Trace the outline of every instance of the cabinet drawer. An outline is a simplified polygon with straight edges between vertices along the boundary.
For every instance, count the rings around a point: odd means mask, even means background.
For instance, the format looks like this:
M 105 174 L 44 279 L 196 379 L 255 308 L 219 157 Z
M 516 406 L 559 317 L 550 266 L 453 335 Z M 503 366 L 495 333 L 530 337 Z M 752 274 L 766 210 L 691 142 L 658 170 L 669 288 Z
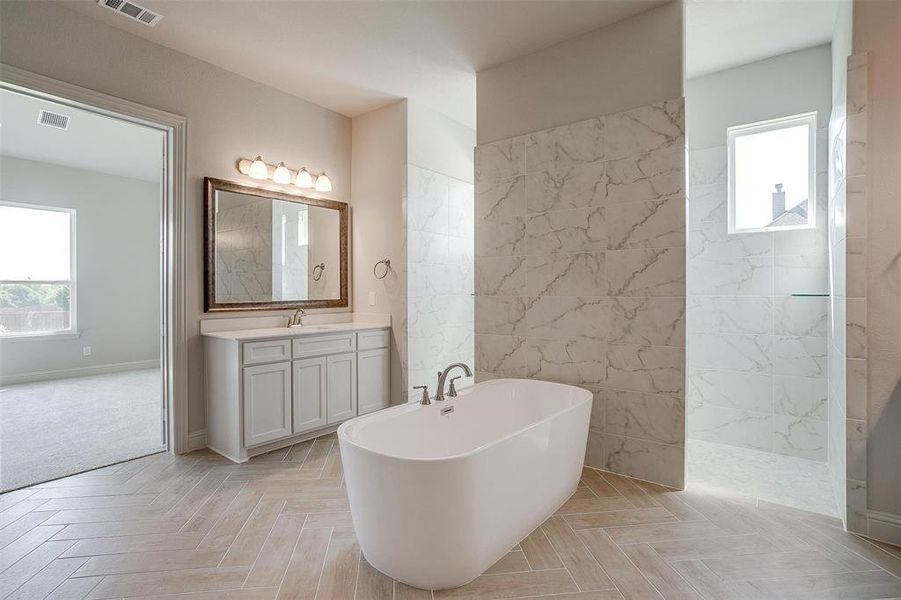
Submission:
M 349 352 L 356 351 L 356 335 L 353 333 L 344 334 L 317 336 L 298 338 L 293 340 L 293 359 Z
M 272 340 L 252 342 L 245 342 L 243 345 L 243 363 L 246 365 L 280 361 L 291 360 L 291 340 L 287 339 L 281 339 L 279 340 Z
M 361 351 L 365 350 L 388 347 L 390 343 L 390 331 L 386 329 L 382 330 L 365 331 L 357 333 L 357 349 Z

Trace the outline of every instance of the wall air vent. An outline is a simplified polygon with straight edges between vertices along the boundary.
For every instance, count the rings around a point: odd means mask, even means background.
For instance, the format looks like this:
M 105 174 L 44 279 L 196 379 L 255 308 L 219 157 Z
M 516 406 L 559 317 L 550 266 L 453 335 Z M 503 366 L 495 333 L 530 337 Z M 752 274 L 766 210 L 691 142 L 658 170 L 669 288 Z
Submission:
M 162 15 L 153 12 L 135 3 L 128 0 L 98 0 L 99 5 L 126 16 L 147 26 L 153 27 L 162 19 Z
M 64 130 L 68 129 L 70 118 L 69 116 L 45 110 L 40 110 L 38 123 L 46 126 Z

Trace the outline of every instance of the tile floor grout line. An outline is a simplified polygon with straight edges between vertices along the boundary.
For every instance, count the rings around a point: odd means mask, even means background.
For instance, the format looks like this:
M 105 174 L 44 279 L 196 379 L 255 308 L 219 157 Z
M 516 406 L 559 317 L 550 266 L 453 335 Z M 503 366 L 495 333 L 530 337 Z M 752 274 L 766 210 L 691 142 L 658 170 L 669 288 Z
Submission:
M 651 552 L 665 565 L 682 581 L 698 594 L 699 597 L 704 598 L 708 597 L 695 585 L 682 574 L 671 566 L 672 563 L 677 561 L 668 561 L 661 555 L 649 544 L 646 544 Z
M 249 512 L 246 518 L 227 547 L 225 548 L 225 552 L 216 567 L 220 567 L 222 562 L 250 521 L 263 499 L 263 494 L 261 494 L 257 502 Z M 197 544 L 197 548 L 201 545 L 203 540 Z M 205 535 L 203 539 L 207 539 Z M 225 518 L 224 514 L 222 518 Z
M 95 507 L 68 510 L 87 511 L 85 518 L 74 514 L 64 519 L 77 521 L 82 518 L 106 520 L 43 525 L 46 521 L 61 511 L 40 511 L 41 507 L 61 498 L 31 499 L 36 492 L 20 493 L 10 506 L 13 530 L 19 540 L 23 528 L 33 531 L 37 527 L 52 527 L 53 535 L 26 554 L 35 558 L 18 570 L 19 578 L 30 574 L 20 587 L 28 585 L 53 565 L 59 565 L 52 571 L 58 575 L 75 565 L 80 570 L 94 558 L 113 557 L 112 563 L 98 562 L 96 569 L 106 565 L 113 570 L 119 570 L 115 557 L 139 557 L 126 559 L 126 568 L 151 568 L 164 570 L 140 571 L 119 574 L 126 579 L 120 579 L 113 573 L 72 575 L 54 585 L 58 586 L 71 579 L 69 590 L 93 586 L 83 594 L 95 593 L 97 586 L 114 585 L 110 592 L 123 594 L 140 592 L 130 586 L 138 582 L 127 577 L 150 573 L 154 581 L 167 581 L 167 572 L 182 573 L 186 585 L 170 592 L 175 597 L 188 597 L 208 588 L 208 581 L 221 581 L 224 589 L 219 592 L 224 595 L 236 585 L 243 590 L 254 567 L 280 564 L 287 549 L 279 547 L 278 554 L 267 555 L 263 564 L 263 548 L 276 530 L 276 523 L 285 513 L 288 505 L 293 499 L 303 505 L 308 500 L 316 503 L 313 513 L 304 511 L 299 533 L 290 550 L 292 555 L 299 546 L 301 537 L 310 523 L 331 524 L 325 554 L 317 574 L 316 594 L 321 594 L 325 568 L 336 525 L 347 522 L 346 489 L 340 485 L 346 481 L 346 475 L 334 456 L 337 442 L 331 437 L 317 444 L 315 439 L 310 446 L 317 445 L 316 460 L 322 460 L 320 471 L 310 471 L 311 461 L 306 457 L 307 471 L 301 480 L 291 475 L 301 470 L 304 463 L 297 464 L 284 461 L 262 461 L 235 466 L 201 452 L 192 457 L 150 458 L 137 465 L 120 467 L 121 479 L 115 480 L 112 474 L 110 480 L 80 481 L 84 484 L 109 486 L 101 489 L 102 496 L 79 496 L 78 486 L 69 486 L 64 482 L 61 488 L 71 488 L 70 492 L 61 492 L 65 498 L 103 498 L 116 495 L 124 497 L 149 492 L 151 505 L 134 505 L 138 511 L 146 511 L 150 507 L 149 515 L 130 512 L 131 507 Z M 727 544 L 757 536 L 769 546 L 776 544 L 772 551 L 737 555 L 747 558 L 745 565 L 723 573 L 727 576 L 741 579 L 723 580 L 726 586 L 736 584 L 735 593 L 744 589 L 752 593 L 759 587 L 778 585 L 772 582 L 790 580 L 802 586 L 807 576 L 824 581 L 824 594 L 850 594 L 876 584 L 890 596 L 901 591 L 901 577 L 895 574 L 898 557 L 872 541 L 845 533 L 829 518 L 792 508 L 781 510 L 779 503 L 755 498 L 719 494 L 714 491 L 681 491 L 597 469 L 587 467 L 585 471 L 591 480 L 610 487 L 603 489 L 612 498 L 624 498 L 642 506 L 638 507 L 549 515 L 559 519 L 570 535 L 576 535 L 580 541 L 579 546 L 585 547 L 600 570 L 608 579 L 610 597 L 633 590 L 629 585 L 634 568 L 643 576 L 633 580 L 637 585 L 643 578 L 649 592 L 662 595 L 670 581 L 685 593 L 710 594 L 705 585 L 708 577 L 720 577 L 714 572 L 704 568 L 696 586 L 681 572 L 690 562 L 702 566 L 712 558 L 720 558 L 719 554 L 703 553 L 705 542 L 711 536 Z M 538 590 L 532 585 L 541 582 L 541 597 L 552 598 L 566 595 L 561 589 L 582 589 L 573 576 L 573 571 L 563 562 L 557 549 L 549 540 L 542 524 L 536 528 L 545 539 L 538 538 L 541 547 L 547 544 L 559 565 L 556 569 L 536 569 L 520 544 L 516 546 L 524 559 L 511 562 L 515 570 L 482 575 L 484 579 L 472 590 L 493 591 L 515 598 L 532 597 Z M 621 564 L 628 576 L 621 582 L 625 587 L 621 589 L 600 561 L 607 559 L 604 554 L 595 556 L 582 536 L 582 530 L 573 529 L 566 519 L 594 515 L 600 516 L 599 522 L 604 522 L 602 515 L 615 515 L 633 511 L 637 514 L 645 514 L 652 508 L 672 517 L 683 515 L 693 519 L 650 523 L 614 524 L 585 528 L 613 543 L 610 549 L 627 557 Z M 181 551 L 188 557 L 199 551 L 199 545 L 215 540 L 223 548 L 213 548 L 207 555 L 217 562 L 214 567 L 184 567 L 181 563 L 170 569 L 141 562 L 141 555 L 147 553 L 178 556 Z M 236 542 L 247 529 L 255 515 L 262 515 L 260 523 L 270 522 L 269 528 L 254 527 L 252 539 L 262 538 L 261 544 L 248 566 L 232 569 L 223 568 L 223 559 L 235 546 Z M 175 525 L 189 545 L 196 538 L 195 547 L 178 548 L 181 542 L 173 542 L 171 549 L 136 550 L 161 539 L 164 548 L 169 534 L 163 531 Z M 81 541 L 100 544 L 99 550 L 114 550 L 109 554 L 88 555 L 77 557 L 59 558 Z M 770 565 L 781 555 L 792 555 L 803 561 L 805 556 L 817 556 L 800 574 L 786 564 L 774 570 Z M 357 545 L 354 581 L 348 581 L 352 575 L 342 580 L 342 585 L 353 589 L 354 596 L 366 588 L 359 585 L 365 558 Z M 678 560 L 667 559 L 650 545 L 656 543 L 685 543 L 686 553 L 673 554 Z M 291 556 L 276 588 L 243 592 L 249 595 L 286 593 Z M 326 496 L 342 500 L 344 510 L 321 510 L 322 518 L 313 523 L 311 519 L 321 513 L 319 499 L 327 488 Z M 253 497 L 249 489 L 257 479 L 279 481 L 283 472 L 287 478 L 285 485 L 276 485 L 270 497 L 264 487 L 253 490 Z M 597 493 L 582 480 L 576 491 L 578 497 L 586 500 L 598 498 Z M 217 501 L 214 521 L 210 508 L 216 494 L 222 494 L 225 486 L 234 496 L 222 506 L 222 500 Z M 645 536 L 640 527 L 653 534 L 656 527 L 672 534 L 661 537 L 648 538 L 649 542 L 635 541 Z M 306 557 L 295 555 L 295 568 L 314 571 Z M 444 594 L 431 590 L 415 591 L 419 596 L 433 599 L 442 598 Z M 198 519 L 201 514 L 205 515 L 202 521 L 195 521 L 195 532 L 186 532 L 183 527 L 192 519 Z M 391 598 L 397 598 L 399 583 L 388 577 L 391 582 Z M 219 535 L 215 533 L 227 517 L 234 519 Z M 55 542 L 39 556 L 31 555 L 49 541 Z M 54 559 L 48 560 L 53 548 L 65 548 Z M 271 499 L 264 514 L 259 512 L 262 500 Z M 133 527 L 127 525 L 135 515 L 143 518 Z M 623 532 L 622 543 L 614 540 L 615 532 Z M 735 525 L 723 530 L 716 529 L 718 523 Z M 806 551 L 802 540 L 815 540 Z M 695 534 L 709 530 L 712 534 L 701 538 Z M 636 554 L 625 552 L 631 548 L 644 548 Z M 186 517 L 173 517 L 175 511 L 190 515 Z M 650 577 L 659 577 L 662 573 L 664 577 L 654 584 Z M 335 461 L 326 472 L 328 457 Z M 27 502 L 18 510 L 12 506 L 20 502 Z M 826 582 L 824 568 L 833 577 Z M 320 544 L 325 537 L 323 532 L 317 534 Z M 619 563 L 612 561 L 613 573 L 619 573 L 615 566 Z M 243 570 L 245 575 L 238 581 L 233 581 Z M 42 534 L 35 533 L 31 539 L 42 539 Z M 68 540 L 56 540 L 60 535 L 72 538 Z M 646 562 L 647 572 L 638 566 Z M 20 547 L 20 551 L 30 548 L 30 544 Z M 466 595 L 469 591 L 465 590 L 454 595 Z M 84 546 L 83 552 L 91 551 L 90 546 Z M 677 575 L 669 579 L 665 577 L 667 573 Z M 818 571 L 808 576 L 806 570 Z M 50 489 L 55 486 L 44 488 L 38 486 L 34 489 Z M 748 524 L 744 528 L 736 520 Z M 243 479 L 243 472 L 252 478 Z M 36 573 L 32 570 L 43 563 Z M 326 475 L 341 475 L 336 479 Z M 153 523 L 166 524 L 158 528 Z M 27 516 L 33 513 L 44 517 Z M 702 558 L 691 558 L 694 553 Z M 256 541 L 246 548 L 258 545 Z M 197 575 L 188 574 L 196 569 Z M 43 492 L 48 495 L 57 495 L 51 492 Z M 67 563 L 55 563 L 64 559 Z
M 298 533 L 298 535 L 292 547 L 291 552 L 288 556 L 288 560 L 285 569 L 277 586 L 276 586 L 276 598 L 280 595 L 282 586 L 283 586 L 292 562 L 293 556 L 296 551 L 303 533 L 303 527 L 309 515 L 305 513 L 304 520 Z M 315 600 L 315 596 L 314 594 L 313 600 Z M 318 592 L 318 586 L 317 588 L 317 594 Z
M 665 600 L 665 594 L 651 581 L 632 559 L 629 555 L 622 551 L 621 547 L 613 540 L 605 530 L 601 529 L 602 532 L 606 539 L 613 544 L 616 548 L 623 556 L 636 570 L 640 574 L 644 581 L 654 589 L 655 589 L 660 597 L 659 600 Z M 611 577 L 611 580 L 619 592 L 619 589 Z
M 217 526 L 226 518 L 227 518 L 229 509 L 238 501 L 241 494 L 245 489 L 247 482 L 240 482 L 241 484 L 235 496 L 223 510 L 221 515 L 212 523 L 208 531 L 203 536 L 197 545 L 197 549 L 210 536 Z M 257 506 L 263 494 L 260 494 L 256 502 L 250 510 L 245 520 L 242 524 L 239 530 L 243 529 L 244 525 Z
M 326 547 L 326 550 L 321 567 L 320 566 L 319 576 L 317 582 L 316 592 L 313 596 L 313 600 L 316 600 L 320 589 L 323 575 L 326 564 L 328 559 L 329 551 L 331 547 L 332 540 L 334 532 L 334 528 L 331 529 L 329 537 L 329 541 Z
M 359 547 L 359 543 L 358 546 L 357 555 L 358 553 L 357 567 L 354 584 L 354 589 L 352 597 L 355 600 L 359 583 L 359 577 L 363 556 L 362 551 Z
M 72 543 L 51 559 L 37 571 L 28 577 L 18 586 L 12 590 L 6 590 L 0 589 L 0 591 L 4 594 L 3 599 L 19 590 L 38 575 L 70 548 L 75 544 Z M 17 564 L 39 549 L 47 543 L 46 540 L 0 571 L 0 573 L 4 573 Z
M 282 504 L 278 512 L 272 522 L 260 548 L 249 567 L 248 572 L 245 576 L 240 589 L 244 589 L 249 576 L 260 557 L 263 549 L 265 545 L 272 533 L 278 520 L 284 511 L 288 501 L 282 501 Z M 226 550 L 226 555 L 229 553 Z M 222 560 L 224 560 L 225 555 L 224 555 Z M 232 549 L 230 545 L 229 550 Z

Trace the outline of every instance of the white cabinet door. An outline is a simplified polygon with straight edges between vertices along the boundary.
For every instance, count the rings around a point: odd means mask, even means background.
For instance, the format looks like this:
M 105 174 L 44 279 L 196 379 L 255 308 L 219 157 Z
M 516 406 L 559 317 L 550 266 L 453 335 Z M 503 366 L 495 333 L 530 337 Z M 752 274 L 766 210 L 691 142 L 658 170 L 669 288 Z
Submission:
M 327 366 L 327 404 L 328 424 L 336 423 L 356 416 L 357 412 L 356 356 L 356 352 L 326 356 Z
M 390 402 L 390 357 L 388 348 L 381 348 L 372 350 L 360 351 L 358 355 L 358 414 L 362 415 L 387 407 Z
M 244 446 L 251 446 L 280 439 L 291 434 L 291 362 L 283 362 L 243 368 L 244 434 Z
M 293 361 L 293 433 L 297 434 L 323 427 L 327 424 L 327 361 L 326 357 L 319 357 Z

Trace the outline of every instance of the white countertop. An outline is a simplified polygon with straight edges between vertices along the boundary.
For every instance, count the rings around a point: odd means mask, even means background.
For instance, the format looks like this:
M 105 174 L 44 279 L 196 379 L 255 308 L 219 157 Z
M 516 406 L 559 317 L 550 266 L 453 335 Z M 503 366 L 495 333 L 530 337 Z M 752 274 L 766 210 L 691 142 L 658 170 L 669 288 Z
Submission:
M 388 325 L 377 323 L 353 322 L 328 324 L 310 325 L 295 328 L 282 327 L 209 332 L 201 334 L 204 336 L 230 340 L 243 341 L 277 338 L 289 338 L 316 335 L 324 335 L 332 333 L 351 332 L 376 329 L 387 329 Z

